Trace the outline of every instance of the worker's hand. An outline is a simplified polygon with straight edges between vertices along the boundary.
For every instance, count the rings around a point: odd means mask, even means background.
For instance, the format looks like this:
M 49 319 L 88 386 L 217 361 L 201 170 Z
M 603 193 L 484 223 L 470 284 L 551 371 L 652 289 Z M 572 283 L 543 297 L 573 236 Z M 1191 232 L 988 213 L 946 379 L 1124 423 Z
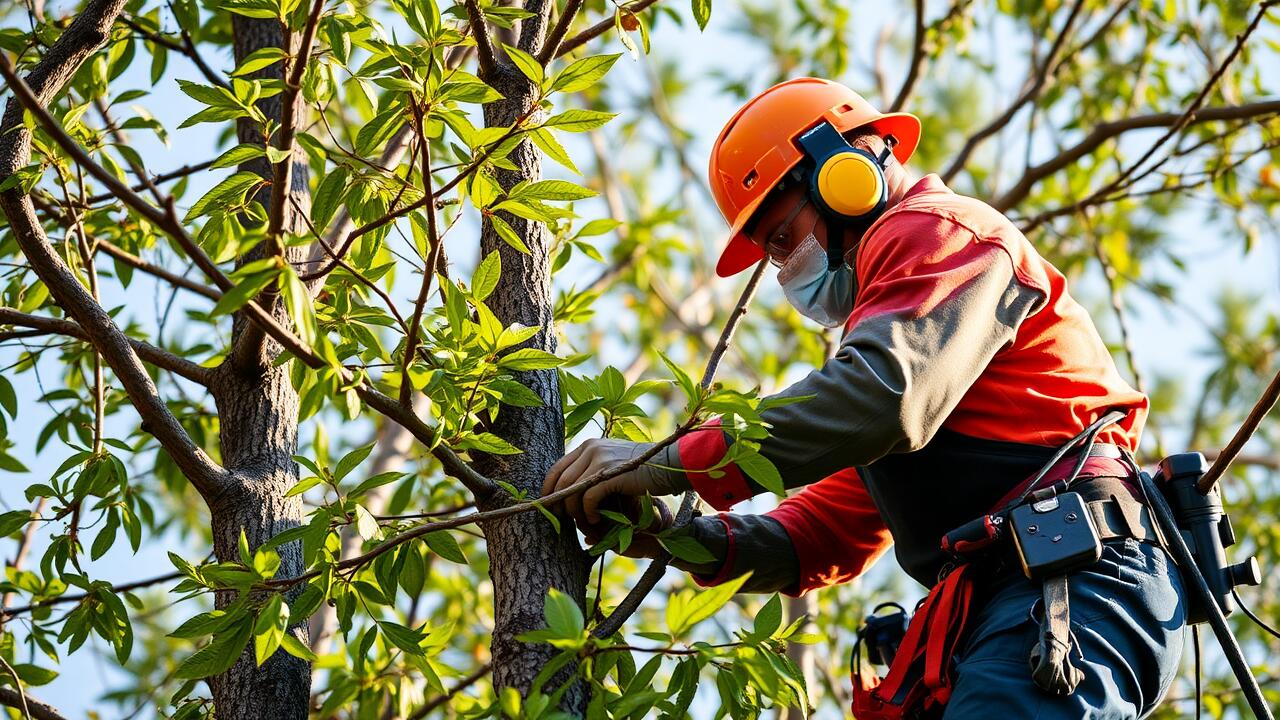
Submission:
M 662 465 L 670 461 L 665 459 L 666 453 L 659 453 L 647 463 L 594 485 L 581 493 L 571 495 L 563 500 L 563 506 L 582 528 L 601 523 L 601 503 L 607 498 L 618 495 L 634 498 L 649 493 L 656 496 L 677 493 L 687 489 L 689 485 L 684 473 L 665 469 Z M 593 439 L 587 441 L 558 461 L 548 472 L 543 487 L 543 496 L 565 489 L 598 473 L 626 462 L 650 449 L 654 443 L 635 443 L 627 441 L 607 439 Z
M 616 545 L 612 549 L 622 555 L 634 558 L 656 558 L 664 549 L 655 536 L 674 525 L 674 517 L 669 507 L 660 500 L 651 500 L 653 512 L 648 523 L 641 528 L 638 524 L 641 514 L 641 503 L 644 499 L 615 495 L 605 501 L 600 509 L 616 511 L 628 518 L 635 527 L 628 545 L 621 549 Z M 608 516 L 604 516 L 599 523 L 590 525 L 578 525 L 589 545 L 595 545 L 601 542 L 613 528 L 620 524 Z

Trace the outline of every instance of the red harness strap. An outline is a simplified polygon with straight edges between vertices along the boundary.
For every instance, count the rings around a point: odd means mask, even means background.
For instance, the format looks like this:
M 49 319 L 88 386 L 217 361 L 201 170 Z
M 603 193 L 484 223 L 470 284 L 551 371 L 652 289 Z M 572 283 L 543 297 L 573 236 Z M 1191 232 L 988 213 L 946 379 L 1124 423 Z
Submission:
M 971 565 L 962 562 L 945 575 L 931 590 L 913 616 L 888 672 L 883 679 L 862 670 L 856 662 L 852 679 L 853 692 L 852 713 L 857 720 L 899 720 L 937 716 L 950 697 L 953 683 L 952 662 L 965 631 L 974 594 L 974 571 Z M 1128 477 L 1128 467 L 1110 457 L 1089 457 L 1079 477 L 1100 476 Z M 1046 487 L 1068 476 L 1075 463 L 1075 458 L 1065 458 L 1053 467 L 1038 485 Z M 1016 497 L 1032 478 L 1028 478 L 992 508 L 994 513 Z M 961 548 L 946 547 L 944 542 L 944 549 L 950 552 Z

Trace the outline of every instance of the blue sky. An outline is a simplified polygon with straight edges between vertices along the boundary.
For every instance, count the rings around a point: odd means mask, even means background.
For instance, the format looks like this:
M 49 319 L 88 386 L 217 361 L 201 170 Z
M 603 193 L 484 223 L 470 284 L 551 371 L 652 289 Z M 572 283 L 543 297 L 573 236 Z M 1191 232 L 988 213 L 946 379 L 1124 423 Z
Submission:
M 761 56 L 758 48 L 724 31 L 733 9 L 718 3 L 709 30 L 703 35 L 694 27 L 675 28 L 667 21 L 653 35 L 654 56 L 680 57 L 682 69 L 695 80 L 695 88 L 674 111 L 684 126 L 694 134 L 692 149 L 697 162 L 704 162 L 710 142 L 722 123 L 736 107 L 736 101 L 718 92 L 713 71 L 742 68 Z M 1196 260 L 1185 275 L 1177 275 L 1172 267 L 1155 268 L 1155 274 L 1196 290 L 1185 298 L 1203 314 L 1212 315 L 1213 299 L 1225 288 L 1257 294 L 1264 305 L 1277 308 L 1280 295 L 1277 270 L 1280 266 L 1274 237 L 1266 237 L 1246 256 L 1240 236 L 1204 236 L 1197 232 L 1198 220 L 1174 238 Z M 176 89 L 175 79 L 200 79 L 193 67 L 171 55 L 170 70 L 143 104 L 174 132 L 174 143 L 167 148 L 147 133 L 133 132 L 134 143 L 152 171 L 161 172 L 216 155 L 214 125 L 201 125 L 181 131 L 172 130 L 197 107 Z M 1197 332 L 1189 332 L 1186 317 L 1135 294 L 1130 298 L 1140 365 L 1146 374 L 1186 376 L 1192 385 L 1206 369 L 1199 352 L 1208 342 Z M 34 453 L 35 436 L 52 414 L 38 399 L 40 392 L 27 374 L 19 385 L 22 422 L 11 425 L 18 458 L 33 471 L 27 475 L 0 474 L 0 502 L 8 509 L 26 507 L 21 491 L 29 483 L 43 480 L 68 453 L 55 444 L 39 455 Z M 102 717 L 115 718 L 121 714 L 96 702 L 101 693 L 119 682 L 110 653 L 104 658 L 86 649 L 62 663 L 63 676 L 34 694 L 78 718 L 100 707 Z M 149 545 L 134 556 L 123 543 L 89 566 L 93 576 L 125 582 L 169 571 L 165 550 L 176 550 L 189 558 L 202 557 L 207 550 L 172 535 Z M 127 293 L 108 283 L 105 305 L 125 305 L 124 314 L 154 329 L 158 305 L 168 298 L 140 273 Z M 1098 277 L 1090 275 L 1077 284 L 1076 293 L 1097 313 L 1108 341 L 1116 337 Z M 609 79 L 616 89 L 631 87 L 642 93 L 647 85 L 641 67 L 624 56 Z M 370 429 L 362 424 L 330 428 L 353 443 L 365 443 Z M 710 237 L 717 237 L 724 225 L 709 207 L 700 222 Z M 122 88 L 148 85 L 142 64 L 123 78 Z M 638 145 L 613 148 L 624 163 L 629 156 L 646 157 L 652 149 Z M 57 387 L 57 367 L 49 361 L 41 367 L 47 390 Z M 110 423 L 107 434 L 123 438 L 130 430 L 132 418 Z M 883 8 L 875 9 L 860 36 L 869 37 L 879 28 Z M 474 252 L 451 253 L 464 273 L 469 272 Z M 578 210 L 587 218 L 604 216 L 603 206 L 583 203 Z M 475 230 L 464 227 L 455 232 L 455 241 L 474 242 Z M 178 311 L 189 300 L 182 298 L 167 332 L 181 331 Z M 230 68 L 230 58 L 214 54 L 209 57 L 216 68 Z M 723 297 L 736 296 L 738 281 L 724 281 Z M 12 363 L 15 352 L 0 349 L 0 366 Z M 759 301 L 783 302 L 772 286 Z M 606 38 L 604 48 L 620 52 L 616 39 Z M 909 18 L 899 21 L 899 35 L 909 32 Z M 1151 133 L 1132 138 L 1135 143 L 1151 142 Z M 194 183 L 188 199 L 199 197 L 201 188 Z M 410 294 L 408 289 L 397 288 L 397 300 Z M 654 189 L 661 195 L 670 194 L 670 185 Z M 1014 58 L 1022 49 L 1003 49 Z M 574 156 L 587 157 L 584 145 Z M 863 58 L 870 53 L 854 49 Z M 934 168 L 915 168 L 920 173 Z

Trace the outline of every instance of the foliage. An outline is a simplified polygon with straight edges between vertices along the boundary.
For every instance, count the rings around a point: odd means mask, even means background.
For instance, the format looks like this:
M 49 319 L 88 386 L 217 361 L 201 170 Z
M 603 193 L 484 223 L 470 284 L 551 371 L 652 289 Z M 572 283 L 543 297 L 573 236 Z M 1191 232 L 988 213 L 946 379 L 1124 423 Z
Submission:
M 1251 32 L 1256 2 L 927 2 L 916 33 L 905 18 L 880 41 L 858 5 L 826 0 L 731 5 L 585 2 L 569 35 L 606 22 L 606 36 L 544 63 L 508 30 L 532 14 L 509 4 L 479 4 L 494 46 L 522 78 L 527 109 L 509 124 L 492 124 L 483 107 L 506 99 L 484 66 L 468 5 L 415 0 L 315 4 L 269 0 L 130 0 L 106 41 L 47 107 L 57 124 L 108 174 L 172 215 L 172 228 L 132 206 L 85 170 L 29 112 L 35 152 L 0 188 L 28 192 L 55 251 L 128 336 L 149 346 L 147 373 L 194 448 L 222 463 L 224 428 L 210 370 L 233 362 L 251 308 L 272 307 L 296 345 L 274 357 L 297 395 L 300 444 L 279 497 L 302 499 L 302 520 L 255 547 L 243 533 L 232 556 L 214 557 L 206 500 L 156 433 L 100 345 L 31 318 L 74 319 L 22 252 L 12 226 L 0 235 L 0 471 L 23 478 L 25 502 L 0 515 L 0 534 L 39 552 L 7 568 L 1 657 L 26 689 L 54 682 L 61 663 L 96 637 L 127 678 L 103 701 L 178 719 L 213 712 L 203 682 L 249 654 L 256 666 L 281 653 L 312 663 L 317 717 L 552 717 L 574 682 L 590 688 L 589 717 L 759 717 L 770 707 L 843 711 L 852 634 L 873 600 L 908 591 L 879 571 L 862 583 L 798 601 L 734 595 L 741 580 L 699 591 L 682 581 L 660 588 L 622 633 L 600 639 L 591 632 L 634 583 L 636 564 L 619 556 L 649 524 L 650 504 L 635 523 L 624 517 L 592 551 L 600 567 L 584 608 L 566 591 L 546 595 L 541 627 L 520 637 L 558 651 L 524 694 L 487 680 L 494 609 L 488 548 L 470 512 L 481 494 L 441 458 L 501 457 L 516 463 L 524 450 L 489 429 L 498 416 L 558 399 L 568 441 L 593 435 L 655 442 L 718 414 L 737 439 L 732 457 L 758 484 L 782 494 L 781 477 L 757 451 L 770 392 L 827 356 L 831 344 L 771 295 L 753 307 L 715 386 L 704 391 L 687 369 L 703 364 L 731 307 L 732 284 L 711 279 L 720 230 L 701 173 L 700 149 L 719 123 L 705 97 L 726 108 L 777 79 L 808 73 L 843 78 L 886 107 L 898 103 L 924 117 L 926 133 L 913 165 L 1008 211 L 1097 312 L 1122 367 L 1154 397 L 1148 459 L 1177 447 L 1220 448 L 1274 370 L 1279 334 L 1274 307 L 1227 291 L 1206 311 L 1207 289 L 1185 282 L 1203 251 L 1248 253 L 1275 227 L 1280 185 L 1279 109 L 1261 99 L 1276 92 L 1276 10 Z M 1225 488 L 1244 545 L 1272 569 L 1280 557 L 1274 423 Z M 548 228 L 556 301 L 543 325 L 501 320 L 494 293 L 532 254 L 526 222 Z M 1184 313 L 1205 336 L 1201 371 L 1150 375 L 1147 353 L 1191 356 L 1191 347 L 1133 347 L 1133 303 Z M 24 72 L 40 62 L 80 8 L 36 5 L 11 12 L 0 46 Z M 234 18 L 265 19 L 299 37 L 315 30 L 305 55 L 264 47 L 223 71 L 203 69 L 232 45 Z M 289 164 L 306 179 L 308 202 L 275 233 L 269 196 Z M 161 175 L 141 139 L 179 148 L 217 144 L 218 151 Z M 1210 712 L 1244 707 L 1223 666 L 1209 662 Z M 555 164 L 550 179 L 503 183 L 529 145 Z M 413 399 L 423 423 L 410 444 L 377 399 Z M 493 477 L 506 502 L 572 532 L 523 488 Z M 752 58 L 685 58 L 688 38 L 747 47 Z M 1277 574 L 1269 570 L 1263 590 L 1243 592 L 1259 615 L 1278 615 Z M 196 258 L 184 232 L 226 277 L 180 280 Z M 293 128 L 261 101 L 297 93 L 303 110 Z M 516 253 L 474 256 L 483 221 Z M 707 551 L 675 533 L 658 538 L 676 556 L 699 562 Z M 173 566 L 129 575 L 137 563 L 106 564 L 127 550 Z M 1236 622 L 1247 651 L 1262 658 L 1266 641 L 1254 626 Z M 528 346 L 553 322 L 563 353 Z M 1213 78 L 1239 34 L 1247 50 Z M 560 394 L 548 399 L 533 378 L 555 375 Z M 268 141 L 232 141 L 239 122 Z M 1168 703 L 1158 717 L 1185 716 L 1187 703 Z M 282 555 L 300 557 L 297 574 L 282 574 Z M 296 89 L 280 76 L 302 66 Z M 137 297 L 159 296 L 154 314 Z

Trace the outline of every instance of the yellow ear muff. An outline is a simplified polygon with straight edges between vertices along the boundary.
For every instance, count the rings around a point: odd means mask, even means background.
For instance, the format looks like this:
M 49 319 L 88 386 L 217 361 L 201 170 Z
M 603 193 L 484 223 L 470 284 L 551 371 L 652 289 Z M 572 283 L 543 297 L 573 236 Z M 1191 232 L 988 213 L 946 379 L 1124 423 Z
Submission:
M 883 176 L 871 158 L 855 152 L 843 152 L 830 157 L 822 166 L 817 177 L 817 188 L 824 202 L 835 212 L 852 217 L 862 216 L 874 210 L 881 198 L 883 189 Z

